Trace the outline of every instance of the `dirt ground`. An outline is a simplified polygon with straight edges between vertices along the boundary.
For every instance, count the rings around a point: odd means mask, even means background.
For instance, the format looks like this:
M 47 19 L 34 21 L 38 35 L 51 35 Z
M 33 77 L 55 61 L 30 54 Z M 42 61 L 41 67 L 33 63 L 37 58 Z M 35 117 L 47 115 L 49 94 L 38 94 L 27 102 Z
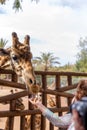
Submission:
M 18 115 L 16 118 L 15 116 L 14 125 L 14 130 L 20 130 L 20 118 Z M 3 96 L 9 94 L 10 90 L 11 89 L 0 89 L 0 96 Z M 5 127 L 5 123 L 7 118 L 0 118 L 0 129 L 4 129 Z M 9 111 L 9 104 L 7 105 L 0 104 L 0 111 L 7 110 L 8 109 Z M 29 108 L 28 107 L 27 104 L 28 106 L 28 100 L 27 99 L 29 98 L 25 97 L 24 96 L 23 101 L 25 105 L 25 109 Z M 49 122 L 47 119 L 46 123 L 47 122 L 46 126 L 46 130 L 49 130 Z M 57 126 L 56 128 L 55 126 L 54 130 L 58 130 Z M 64 105 L 65 100 L 63 103 Z

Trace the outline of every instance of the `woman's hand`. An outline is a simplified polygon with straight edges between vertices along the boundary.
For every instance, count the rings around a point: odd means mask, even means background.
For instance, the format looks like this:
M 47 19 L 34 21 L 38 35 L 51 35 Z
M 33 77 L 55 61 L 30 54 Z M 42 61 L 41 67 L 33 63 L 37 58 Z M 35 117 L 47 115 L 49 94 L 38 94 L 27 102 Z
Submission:
M 29 101 L 36 107 L 37 107 L 43 114 L 46 108 L 41 102 L 38 98 L 38 97 L 34 98 L 29 98 Z
M 40 102 L 37 97 L 33 98 L 29 98 L 29 101 L 34 105 L 38 105 L 36 104 Z

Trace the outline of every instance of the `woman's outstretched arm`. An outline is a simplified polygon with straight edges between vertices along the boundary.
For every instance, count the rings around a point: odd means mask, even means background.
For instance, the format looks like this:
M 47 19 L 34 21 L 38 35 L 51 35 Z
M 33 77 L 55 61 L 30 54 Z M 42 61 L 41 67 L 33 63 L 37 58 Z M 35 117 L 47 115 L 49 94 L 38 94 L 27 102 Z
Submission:
M 40 102 L 37 100 L 37 101 L 30 99 L 28 100 L 34 105 L 42 112 L 43 116 L 44 116 L 54 125 L 58 127 L 65 128 L 66 128 L 70 125 L 71 121 L 71 114 L 66 114 L 63 116 L 59 116 L 51 111 L 47 108 Z

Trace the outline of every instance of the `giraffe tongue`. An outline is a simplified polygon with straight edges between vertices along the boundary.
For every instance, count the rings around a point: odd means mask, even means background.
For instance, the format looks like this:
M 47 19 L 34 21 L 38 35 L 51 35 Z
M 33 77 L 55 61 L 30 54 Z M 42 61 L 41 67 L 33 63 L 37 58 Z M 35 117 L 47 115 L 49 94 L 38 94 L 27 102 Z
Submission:
M 33 101 L 37 99 L 37 94 L 31 94 L 30 97 L 32 100 Z
M 38 93 L 40 89 L 40 86 L 38 85 L 33 85 L 29 87 L 26 86 L 27 91 L 31 92 L 30 93 L 30 96 L 29 97 L 33 99 L 31 100 L 34 100 L 38 98 Z
M 36 102 L 38 99 L 40 102 L 39 97 L 37 93 L 33 98 L 32 96 L 32 101 Z

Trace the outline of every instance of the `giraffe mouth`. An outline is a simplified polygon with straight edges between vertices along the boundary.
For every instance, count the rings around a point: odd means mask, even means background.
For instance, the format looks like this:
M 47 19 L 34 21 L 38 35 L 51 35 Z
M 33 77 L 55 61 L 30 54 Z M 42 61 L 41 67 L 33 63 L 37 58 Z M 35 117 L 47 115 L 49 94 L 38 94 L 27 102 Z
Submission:
M 39 91 L 40 90 L 40 86 L 36 84 L 36 81 L 35 84 L 28 85 L 28 87 L 26 84 L 26 88 L 30 93 L 30 94 L 34 95 L 38 95 L 37 94 Z

